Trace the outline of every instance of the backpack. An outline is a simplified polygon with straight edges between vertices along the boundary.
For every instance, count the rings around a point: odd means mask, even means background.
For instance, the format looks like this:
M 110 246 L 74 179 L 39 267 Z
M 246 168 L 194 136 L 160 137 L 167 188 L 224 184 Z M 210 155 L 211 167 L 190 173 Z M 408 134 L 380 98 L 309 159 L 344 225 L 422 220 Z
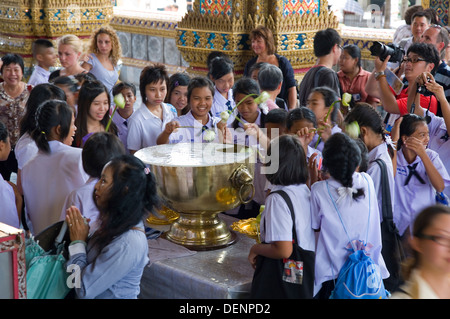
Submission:
M 328 192 L 349 241 L 352 245 L 353 253 L 350 254 L 340 271 L 334 288 L 330 296 L 330 299 L 386 299 L 387 295 L 381 275 L 379 266 L 373 262 L 372 258 L 366 254 L 364 250 L 357 250 L 348 233 L 336 204 L 331 195 L 327 181 L 327 186 Z M 367 244 L 367 240 L 370 218 L 370 187 L 368 187 L 369 197 L 369 213 L 366 238 L 365 244 Z M 363 174 L 363 177 L 367 180 Z

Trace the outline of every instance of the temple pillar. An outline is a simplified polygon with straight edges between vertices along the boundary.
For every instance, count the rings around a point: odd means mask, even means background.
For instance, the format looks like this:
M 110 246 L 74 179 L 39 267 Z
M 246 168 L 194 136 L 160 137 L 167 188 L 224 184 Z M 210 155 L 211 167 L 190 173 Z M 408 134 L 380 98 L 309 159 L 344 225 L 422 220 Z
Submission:
M 32 43 L 39 38 L 46 38 L 54 41 L 59 37 L 66 34 L 74 34 L 78 36 L 82 39 L 87 39 L 91 35 L 92 31 L 104 24 L 109 23 L 112 18 L 113 12 L 113 2 L 110 0 L 80 0 L 76 1 L 58 0 L 2 0 L 0 3 L 0 56 L 9 53 L 15 53 L 19 54 L 24 58 L 26 67 L 25 74 L 30 73 L 29 69 L 32 63 L 33 58 L 32 51 Z
M 253 56 L 249 35 L 250 31 L 259 25 L 264 25 L 272 30 L 276 42 L 277 53 L 289 59 L 293 67 L 297 79 L 301 79 L 304 74 L 315 62 L 316 58 L 313 53 L 313 40 L 316 32 L 329 27 L 338 29 L 338 20 L 333 13 L 328 11 L 327 0 L 265 0 L 261 1 L 235 0 L 196 0 L 192 11 L 188 12 L 178 24 L 177 31 L 177 45 L 183 57 L 190 65 L 189 72 L 203 75 L 207 74 L 206 60 L 209 53 L 213 51 L 220 51 L 225 53 L 233 60 L 235 67 L 235 73 L 238 78 L 242 75 L 246 62 Z

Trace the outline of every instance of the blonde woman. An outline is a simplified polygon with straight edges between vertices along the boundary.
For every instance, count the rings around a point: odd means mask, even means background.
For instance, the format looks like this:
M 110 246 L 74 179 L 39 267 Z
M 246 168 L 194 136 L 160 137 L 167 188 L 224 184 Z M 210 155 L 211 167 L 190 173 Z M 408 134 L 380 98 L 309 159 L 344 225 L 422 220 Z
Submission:
M 65 35 L 58 39 L 58 54 L 62 69 L 52 72 L 49 78 L 49 81 L 57 77 L 62 76 L 68 76 L 75 75 L 80 73 L 84 73 L 87 71 L 80 66 L 79 60 L 82 54 L 82 42 L 77 36 L 69 34 L 70 35 Z
M 88 55 L 86 56 L 82 65 L 83 68 L 91 73 L 107 87 L 109 93 L 112 94 L 112 89 L 118 80 L 119 76 L 119 70 L 118 63 L 122 53 L 119 39 L 114 29 L 108 26 L 103 26 L 96 30 L 91 37 L 88 50 L 87 51 Z

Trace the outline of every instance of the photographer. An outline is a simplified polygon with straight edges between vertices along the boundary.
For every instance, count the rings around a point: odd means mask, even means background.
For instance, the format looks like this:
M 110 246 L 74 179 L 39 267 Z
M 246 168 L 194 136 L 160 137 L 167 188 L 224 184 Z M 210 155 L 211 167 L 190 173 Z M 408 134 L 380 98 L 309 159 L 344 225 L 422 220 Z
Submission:
M 374 71 L 370 76 L 366 86 L 367 93 L 375 97 L 380 98 L 382 106 L 386 112 L 394 114 L 399 114 L 403 115 L 408 113 L 407 104 L 408 95 L 411 91 L 408 86 L 402 90 L 397 96 L 390 86 L 384 73 L 390 57 L 389 55 L 382 62 L 378 56 L 375 60 L 375 67 Z M 439 54 L 434 46 L 423 43 L 414 43 L 408 50 L 407 55 L 403 58 L 402 65 L 405 71 L 405 78 L 409 83 L 413 83 L 419 74 L 425 72 L 429 72 L 434 75 L 440 62 Z M 420 104 L 427 107 L 431 112 L 436 113 L 437 107 L 437 99 L 433 96 L 420 94 Z

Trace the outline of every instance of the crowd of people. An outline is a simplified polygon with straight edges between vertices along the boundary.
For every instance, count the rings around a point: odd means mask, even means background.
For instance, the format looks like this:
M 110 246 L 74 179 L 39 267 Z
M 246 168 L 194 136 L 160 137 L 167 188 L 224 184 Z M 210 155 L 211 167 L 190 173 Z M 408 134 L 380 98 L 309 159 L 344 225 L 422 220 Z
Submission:
M 446 28 L 431 24 L 429 13 L 419 10 L 410 16 L 412 34 L 405 55 L 393 72 L 404 82 L 404 90 L 393 91 L 386 75 L 390 59 L 376 57 L 374 71 L 362 69 L 360 48 L 354 45 L 341 46 L 343 40 L 335 29 L 320 30 L 314 38 L 314 51 L 317 61 L 297 86 L 289 60 L 276 53 L 272 32 L 262 25 L 250 33 L 251 47 L 255 55 L 246 65 L 243 77 L 235 81 L 233 61 L 223 52 L 212 52 L 207 60 L 208 76 L 193 76 L 185 72 L 170 75 L 162 64 L 149 65 L 142 70 L 138 86 L 119 80 L 120 41 L 112 27 L 102 27 L 93 33 L 87 50 L 83 50 L 80 39 L 73 35 L 60 37 L 56 49 L 48 39 L 34 42 L 33 53 L 37 64 L 27 84 L 23 81 L 24 61 L 18 54 L 2 56 L 0 92 L 0 193 L 2 205 L 0 221 L 36 235 L 58 221 L 65 220 L 70 231 L 69 262 L 82 268 L 81 287 L 75 288 L 78 298 L 136 298 L 144 266 L 149 262 L 143 221 L 145 214 L 159 208 L 156 180 L 146 166 L 132 154 L 143 148 L 168 143 L 240 143 L 254 148 L 258 155 L 254 177 L 255 195 L 251 201 L 224 213 L 241 219 L 256 217 L 264 205 L 261 221 L 261 242 L 250 248 L 248 260 L 256 268 L 258 255 L 280 260 L 289 257 L 293 249 L 293 223 L 289 207 L 277 191 L 285 191 L 293 202 L 298 246 L 315 253 L 314 290 L 312 297 L 325 300 L 331 296 L 337 277 L 349 254 L 349 244 L 365 251 L 379 268 L 381 279 L 386 280 L 397 271 L 382 249 L 384 241 L 382 227 L 386 198 L 382 185 L 388 185 L 394 223 L 406 252 L 407 270 L 395 284 L 386 284 L 394 298 L 450 298 L 450 211 L 445 202 L 450 193 L 448 126 L 450 122 L 449 90 L 450 69 L 445 60 L 449 37 Z M 278 147 L 278 171 L 266 173 L 267 157 L 272 156 Z M 117 108 L 114 97 L 121 94 L 125 105 Z M 51 72 L 58 56 L 62 68 Z M 10 182 L 11 173 L 17 173 L 17 184 Z M 378 161 L 383 162 L 387 169 L 383 171 Z M 345 94 L 352 99 L 344 103 Z M 142 98 L 137 101 L 137 88 Z

